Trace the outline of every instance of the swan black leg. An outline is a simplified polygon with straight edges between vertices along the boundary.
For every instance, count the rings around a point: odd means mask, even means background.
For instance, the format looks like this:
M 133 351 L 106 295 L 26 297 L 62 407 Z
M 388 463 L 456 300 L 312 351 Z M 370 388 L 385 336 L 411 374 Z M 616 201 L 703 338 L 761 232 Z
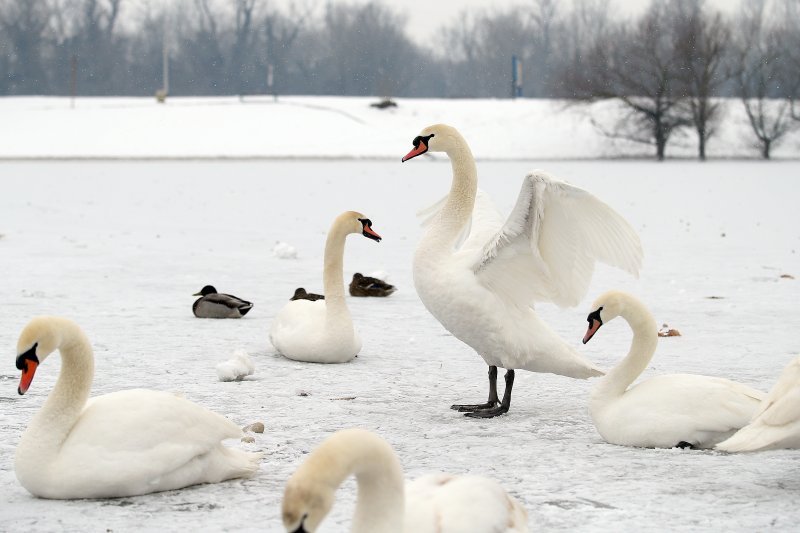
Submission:
M 489 366 L 489 381 L 490 387 L 489 396 L 487 402 L 483 404 L 457 404 L 451 405 L 451 408 L 460 412 L 470 412 L 497 407 L 500 403 L 497 392 L 497 366 Z
M 477 418 L 491 418 L 508 412 L 510 407 L 511 395 L 515 373 L 513 369 L 508 369 L 505 375 L 505 387 L 503 399 L 499 406 L 495 406 L 487 409 L 478 410 L 471 412 L 465 413 L 465 416 Z

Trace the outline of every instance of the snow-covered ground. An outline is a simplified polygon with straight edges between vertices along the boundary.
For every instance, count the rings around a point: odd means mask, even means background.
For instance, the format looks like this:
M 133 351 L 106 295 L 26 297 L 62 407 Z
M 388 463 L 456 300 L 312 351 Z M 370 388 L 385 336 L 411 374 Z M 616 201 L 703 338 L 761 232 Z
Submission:
M 477 355 L 445 332 L 421 305 L 414 291 L 409 267 L 420 232 L 413 213 L 444 195 L 450 182 L 450 165 L 421 158 L 401 165 L 399 161 L 419 127 L 402 132 L 395 161 L 105 162 L 0 162 L 0 342 L 5 358 L 0 373 L 0 529 L 10 531 L 279 531 L 282 485 L 307 452 L 334 430 L 357 425 L 377 432 L 394 445 L 409 478 L 431 471 L 485 474 L 498 480 L 528 508 L 531 527 L 548 531 L 794 531 L 800 520 L 800 451 L 782 451 L 730 456 L 708 451 L 632 449 L 603 443 L 587 415 L 587 395 L 593 383 L 519 371 L 510 414 L 491 420 L 468 419 L 449 409 L 450 403 L 485 399 L 487 369 Z M 620 211 L 640 231 L 646 255 L 640 280 L 599 267 L 584 303 L 570 310 L 542 304 L 539 310 L 554 328 L 600 366 L 610 367 L 626 352 L 631 334 L 622 320 L 609 324 L 586 347 L 581 345 L 590 301 L 613 286 L 631 291 L 648 303 L 658 320 L 680 330 L 683 337 L 664 338 L 646 375 L 682 371 L 724 376 L 767 391 L 786 363 L 800 351 L 800 244 L 798 162 L 541 162 L 535 164 L 590 190 Z M 31 316 L 48 313 L 73 317 L 93 342 L 97 362 L 94 394 L 135 387 L 177 391 L 243 425 L 263 420 L 267 431 L 241 447 L 266 452 L 259 474 L 251 479 L 145 496 L 101 501 L 49 501 L 32 498 L 15 480 L 12 457 L 20 435 L 53 386 L 60 364 L 56 356 L 41 366 L 27 396 L 16 396 L 19 373 L 13 366 L 17 336 Z M 353 363 L 329 366 L 296 363 L 277 356 L 267 340 L 270 322 L 298 285 L 320 292 L 322 252 L 327 226 L 340 211 L 362 210 L 385 239 L 380 243 L 351 235 L 345 257 L 345 274 L 385 270 L 400 290 L 387 299 L 348 299 L 365 347 Z M 198 320 L 191 315 L 192 295 L 207 283 L 256 303 L 242 320 Z M 530 162 L 480 162 L 480 183 L 507 213 Z M 239 382 L 219 382 L 214 366 L 243 348 L 255 363 L 255 373 Z M 355 487 L 352 480 L 344 485 L 323 531 L 346 531 L 353 508 Z M 279 260 L 271 251 L 277 240 L 297 247 L 297 260 Z M 372 143 L 376 139 L 355 136 L 343 144 Z
M 457 126 L 470 142 L 477 159 L 521 159 L 653 157 L 654 147 L 603 137 L 592 123 L 592 119 L 610 129 L 618 115 L 618 103 L 602 101 L 591 106 L 569 106 L 565 101 L 524 99 L 492 100 L 397 99 L 398 107 L 382 111 L 369 106 L 376 98 L 318 97 L 282 97 L 276 102 L 266 97 L 170 98 L 166 104 L 157 104 L 153 98 L 78 98 L 73 109 L 68 98 L 17 97 L 0 99 L 0 158 L 384 158 L 395 159 L 401 148 L 408 148 L 415 134 L 430 123 L 443 122 Z M 723 100 L 724 118 L 708 146 L 709 158 L 756 158 L 760 156 L 740 100 Z M 667 147 L 667 157 L 696 157 L 695 135 L 690 130 L 683 136 L 676 134 Z M 793 134 L 772 149 L 775 158 L 800 158 L 800 133 Z

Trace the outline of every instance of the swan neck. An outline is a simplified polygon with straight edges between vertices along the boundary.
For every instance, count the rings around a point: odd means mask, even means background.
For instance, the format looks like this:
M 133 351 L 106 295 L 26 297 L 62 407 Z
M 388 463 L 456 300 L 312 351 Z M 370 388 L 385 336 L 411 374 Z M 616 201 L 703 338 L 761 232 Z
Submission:
M 460 138 L 455 147 L 447 152 L 451 162 L 452 174 L 452 181 L 450 190 L 446 201 L 435 224 L 432 224 L 428 232 L 429 238 L 438 240 L 448 244 L 453 244 L 456 240 L 464 227 L 470 220 L 474 207 L 477 190 L 477 171 L 473 155 L 468 145 L 464 139 Z
M 45 446 L 51 445 L 55 451 L 66 438 L 83 410 L 90 393 L 94 370 L 94 360 L 92 350 L 88 340 L 81 330 L 73 324 L 65 322 L 62 326 L 62 341 L 59 347 L 62 362 L 60 374 L 53 389 L 42 407 L 34 417 L 28 429 L 33 435 L 31 440 Z
M 593 395 L 604 395 L 621 396 L 633 382 L 646 368 L 652 359 L 658 343 L 657 329 L 654 318 L 644 306 L 637 302 L 629 304 L 629 309 L 621 315 L 628 323 L 634 333 L 629 351 L 623 360 L 619 363 L 602 378 L 595 389 Z
M 324 256 L 323 284 L 325 297 L 326 315 L 329 322 L 332 318 L 349 317 L 349 313 L 345 301 L 343 270 L 343 258 L 346 238 L 348 233 L 341 228 L 339 224 L 334 223 L 329 232 L 327 237 Z

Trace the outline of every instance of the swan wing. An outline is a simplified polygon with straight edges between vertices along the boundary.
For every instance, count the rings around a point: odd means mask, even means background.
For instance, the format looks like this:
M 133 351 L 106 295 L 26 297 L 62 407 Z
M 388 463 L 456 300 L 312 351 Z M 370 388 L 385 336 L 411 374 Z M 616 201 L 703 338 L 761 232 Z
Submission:
M 505 532 L 527 532 L 527 513 L 517 500 L 508 494 L 496 481 L 483 477 L 470 475 L 456 476 L 445 474 L 428 474 L 406 484 L 406 513 L 403 531 L 419 533 L 435 532 L 440 533 L 469 531 L 476 533 Z
M 100 396 L 90 399 L 62 447 L 62 457 L 74 467 L 86 463 L 81 467 L 97 472 L 107 471 L 122 483 L 137 479 L 153 484 L 162 476 L 172 472 L 217 447 L 223 439 L 241 437 L 241 430 L 237 425 L 222 416 L 183 398 L 167 392 L 133 389 Z
M 559 180 L 542 171 L 534 171 L 525 178 L 516 204 L 505 223 L 483 246 L 473 266 L 473 271 L 484 284 L 510 301 L 526 306 L 535 301 L 549 301 L 561 306 L 575 306 L 587 291 L 596 260 L 600 261 L 638 276 L 642 258 L 642 250 L 639 237 L 627 221 L 609 206 L 587 191 Z
M 785 425 L 800 419 L 800 356 L 789 364 L 783 372 L 760 406 L 759 410 L 754 417 L 754 421 L 758 420 L 769 426 L 778 426 Z

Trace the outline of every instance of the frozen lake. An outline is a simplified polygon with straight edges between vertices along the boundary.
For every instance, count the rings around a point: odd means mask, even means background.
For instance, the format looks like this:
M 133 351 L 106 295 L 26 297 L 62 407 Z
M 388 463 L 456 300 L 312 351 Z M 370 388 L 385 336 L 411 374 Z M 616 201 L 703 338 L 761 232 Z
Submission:
M 376 431 L 394 445 L 409 479 L 430 471 L 483 474 L 497 479 L 527 507 L 532 528 L 550 531 L 793 530 L 800 521 L 800 451 L 731 456 L 705 451 L 631 449 L 603 443 L 587 414 L 587 395 L 593 383 L 518 371 L 510 414 L 493 420 L 473 420 L 448 409 L 451 403 L 486 399 L 486 366 L 475 353 L 445 332 L 417 300 L 411 277 L 411 259 L 420 231 L 414 213 L 447 193 L 451 171 L 447 163 L 416 160 L 402 165 L 398 161 L 126 162 L 0 163 L 0 266 L 2 293 L 0 341 L 6 362 L 0 369 L 0 529 L 11 531 L 157 531 L 170 530 L 281 531 L 280 504 L 284 482 L 309 450 L 335 429 L 358 426 Z M 506 213 L 514 203 L 524 173 L 538 166 L 591 191 L 623 214 L 641 234 L 646 256 L 640 280 L 601 266 L 582 305 L 569 310 L 541 304 L 540 313 L 560 333 L 600 366 L 610 367 L 626 353 L 631 335 L 622 319 L 609 324 L 588 346 L 581 346 L 590 301 L 607 288 L 632 291 L 650 306 L 658 321 L 679 329 L 684 336 L 662 339 L 647 374 L 689 372 L 727 377 L 766 391 L 800 346 L 796 331 L 800 318 L 800 162 L 478 162 L 480 184 Z M 60 358 L 48 359 L 25 397 L 15 394 L 19 375 L 13 364 L 17 335 L 30 318 L 38 314 L 60 314 L 77 320 L 92 341 L 96 356 L 95 395 L 135 386 L 177 392 L 244 425 L 263 420 L 267 431 L 242 448 L 266 452 L 259 474 L 251 479 L 119 500 L 59 502 L 34 499 L 16 482 L 12 457 L 21 433 L 56 381 Z M 350 364 L 327 366 L 296 363 L 275 355 L 267 336 L 271 320 L 298 285 L 319 293 L 324 236 L 334 216 L 351 208 L 367 215 L 384 239 L 380 244 L 352 235 L 345 256 L 345 274 L 386 270 L 400 290 L 386 300 L 350 299 L 348 303 L 365 345 L 360 356 Z M 202 321 L 191 316 L 192 295 L 207 283 L 256 303 L 252 312 L 242 320 Z M 252 355 L 257 372 L 242 383 L 220 383 L 213 368 L 240 347 Z M 322 531 L 347 531 L 356 487 L 352 480 L 344 485 Z M 298 260 L 278 260 L 269 252 L 277 239 L 298 247 Z

